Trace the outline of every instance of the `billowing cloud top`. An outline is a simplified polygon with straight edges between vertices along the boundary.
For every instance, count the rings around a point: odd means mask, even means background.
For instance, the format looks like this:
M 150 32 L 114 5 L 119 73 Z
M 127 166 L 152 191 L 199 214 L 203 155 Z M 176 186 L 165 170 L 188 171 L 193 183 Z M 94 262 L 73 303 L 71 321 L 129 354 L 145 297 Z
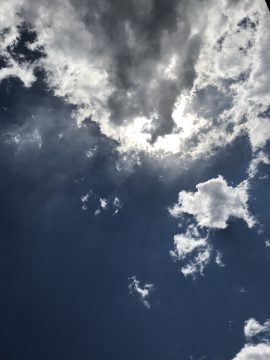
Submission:
M 259 344 L 257 345 L 248 345 L 243 348 L 233 359 L 234 360 L 268 360 L 270 357 L 270 346 L 267 344 Z
M 244 330 L 244 334 L 247 340 L 250 340 L 258 335 L 263 334 L 261 335 L 266 336 L 270 329 L 270 321 L 268 320 L 262 324 L 261 324 L 256 320 L 253 318 L 251 318 L 245 322 Z
M 4 0 L 0 6 L 0 274 L 3 289 L 0 301 L 0 358 L 51 358 L 50 355 L 62 359 L 269 359 L 269 170 L 263 173 L 270 163 L 270 19 L 265 0 Z M 48 337 L 57 334 L 57 347 L 64 353 L 53 350 L 55 340 Z M 6 346 L 8 356 L 1 354 L 2 348 Z
M 248 197 L 247 188 L 247 183 L 242 183 L 234 188 L 228 185 L 226 181 L 222 176 L 218 176 L 218 177 L 196 185 L 197 192 L 193 193 L 182 191 L 179 193 L 178 204 L 174 205 L 170 210 L 170 212 L 173 217 L 177 217 L 181 215 L 181 213 L 187 213 L 193 215 L 196 219 L 199 225 L 203 227 L 223 229 L 227 227 L 227 221 L 231 218 L 242 218 L 248 225 L 250 227 L 254 226 L 255 221 L 248 211 L 247 206 Z
M 269 104 L 269 54 L 266 50 L 270 35 L 266 3 L 262 0 L 228 1 L 197 0 L 95 1 L 78 0 L 50 1 L 12 0 L 1 6 L 0 15 L 2 59 L 6 65 L 0 70 L 0 79 L 10 76 L 18 76 L 27 87 L 34 83 L 37 69 L 41 68 L 45 71 L 48 85 L 56 95 L 64 97 L 68 103 L 75 104 L 74 115 L 79 123 L 89 115 L 99 124 L 103 133 L 118 141 L 121 149 L 168 153 L 180 153 L 182 157 L 192 157 L 205 156 L 244 133 L 248 134 L 253 150 L 263 147 L 270 136 L 269 123 L 265 117 Z M 20 54 L 19 40 L 26 24 L 34 32 L 27 45 L 28 56 Z M 40 57 L 30 55 L 40 52 Z

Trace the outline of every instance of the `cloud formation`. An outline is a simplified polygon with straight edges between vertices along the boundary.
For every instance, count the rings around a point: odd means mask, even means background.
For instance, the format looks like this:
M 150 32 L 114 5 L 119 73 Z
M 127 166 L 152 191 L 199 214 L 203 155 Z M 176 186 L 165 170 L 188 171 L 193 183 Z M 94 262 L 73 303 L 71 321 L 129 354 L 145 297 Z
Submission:
M 235 187 L 229 186 L 226 181 L 222 176 L 218 176 L 218 177 L 196 185 L 197 191 L 193 193 L 191 192 L 181 191 L 178 196 L 178 203 L 169 209 L 171 215 L 176 218 L 180 216 L 183 212 L 194 216 L 199 226 L 216 229 L 224 229 L 227 227 L 229 219 L 234 218 L 243 219 L 250 228 L 254 226 L 255 220 L 248 210 L 248 191 L 247 184 L 244 182 Z
M 266 360 L 270 358 L 270 346 L 269 341 L 270 323 L 269 319 L 262 324 L 255 319 L 251 318 L 245 321 L 244 329 L 244 333 L 247 343 L 241 350 L 232 360 Z M 258 344 L 254 344 L 254 340 L 259 340 Z
M 269 334 L 270 328 L 270 321 L 268 320 L 261 324 L 256 320 L 253 318 L 248 319 L 250 320 L 245 321 L 244 332 L 244 334 L 246 338 L 246 340 L 250 341 L 254 337 L 255 337 L 259 335 L 266 336 L 268 332 Z
M 243 349 L 232 359 L 234 360 L 268 360 L 270 357 L 270 345 L 266 344 L 258 344 L 256 345 L 245 345 Z
M 182 157 L 196 157 L 209 155 L 219 147 L 224 146 L 243 134 L 248 134 L 253 151 L 265 146 L 270 136 L 270 130 L 267 112 L 269 105 L 269 55 L 266 51 L 270 36 L 268 11 L 264 0 L 239 2 L 206 0 L 118 1 L 48 1 L 45 6 L 42 1 L 26 1 L 11 0 L 0 9 L 1 29 L 1 54 L 4 65 L 0 71 L 0 79 L 17 75 L 27 87 L 35 82 L 37 69 L 44 69 L 49 88 L 58 96 L 64 97 L 68 103 L 75 105 L 74 115 L 79 123 L 89 115 L 99 124 L 103 133 L 118 141 L 122 150 L 142 150 L 150 152 L 180 153 Z M 23 35 L 22 28 L 24 23 L 33 33 L 23 51 L 19 44 Z
M 250 179 L 254 178 L 258 173 L 260 164 L 264 164 L 268 165 L 270 164 L 270 160 L 267 154 L 263 151 L 258 151 L 250 162 L 247 172 L 249 176 Z
M 151 293 L 152 293 L 154 289 L 154 285 L 149 283 L 143 284 L 145 285 L 140 285 L 140 281 L 137 280 L 136 276 L 132 276 L 129 280 L 130 280 L 130 283 L 128 287 L 129 291 L 131 295 L 135 295 L 139 297 L 139 299 L 142 303 L 147 309 L 150 309 L 151 305 L 149 301 L 149 297 Z
M 200 231 L 196 225 L 193 224 L 188 226 L 185 232 L 174 236 L 174 250 L 170 252 L 171 255 L 174 259 L 182 262 L 181 273 L 186 277 L 196 277 L 198 274 L 203 275 L 205 267 L 209 263 L 211 254 L 211 247 L 207 241 L 207 235 L 203 237 Z
M 248 206 L 250 181 L 257 173 L 260 162 L 267 163 L 267 156 L 261 151 L 257 156 L 252 159 L 247 170 L 249 177 L 238 185 L 234 187 L 227 184 L 227 181 L 220 175 L 216 178 L 211 179 L 205 182 L 197 184 L 195 192 L 179 191 L 177 203 L 167 209 L 173 218 L 180 219 L 187 215 L 192 215 L 192 223 L 185 228 L 182 224 L 178 224 L 183 228 L 183 232 L 174 236 L 174 250 L 170 253 L 174 258 L 182 262 L 189 261 L 181 268 L 181 272 L 186 276 L 196 277 L 197 274 L 203 275 L 204 270 L 210 261 L 212 248 L 209 243 L 210 230 L 226 229 L 231 219 L 240 219 L 244 220 L 249 228 L 256 226 L 256 220 L 254 216 L 249 213 Z M 222 252 L 216 251 L 215 262 L 221 268 L 225 266 L 222 260 Z M 204 229 L 206 235 L 202 236 L 201 234 Z
M 110 210 L 112 211 L 113 215 L 119 214 L 118 213 L 121 208 L 122 208 L 123 204 L 117 196 L 114 197 L 102 198 L 99 199 L 99 207 L 94 211 L 95 216 L 100 215 L 103 211 Z

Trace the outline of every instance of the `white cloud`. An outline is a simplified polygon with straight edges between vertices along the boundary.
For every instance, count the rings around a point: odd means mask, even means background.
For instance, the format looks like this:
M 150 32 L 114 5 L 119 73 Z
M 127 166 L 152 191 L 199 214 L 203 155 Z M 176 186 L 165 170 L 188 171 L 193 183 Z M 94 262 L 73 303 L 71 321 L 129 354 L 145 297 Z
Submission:
M 94 213 L 95 216 L 97 216 L 101 213 L 101 209 L 96 209 Z
M 170 252 L 174 258 L 182 262 L 181 272 L 186 276 L 196 277 L 198 274 L 203 275 L 205 268 L 210 261 L 212 251 L 212 247 L 209 243 L 209 229 L 225 229 L 228 225 L 228 221 L 232 218 L 236 218 L 243 219 L 250 228 L 254 226 L 256 222 L 254 218 L 248 211 L 248 190 L 249 184 L 247 180 L 234 187 L 228 185 L 226 181 L 221 175 L 217 177 L 196 185 L 197 192 L 179 191 L 178 200 L 176 204 L 168 209 L 172 217 L 179 218 L 183 217 L 183 214 L 189 214 L 194 217 L 196 224 L 189 225 L 183 233 L 174 236 L 174 250 Z M 220 267 L 226 266 L 222 261 L 222 255 L 218 250 L 215 257 L 216 264 Z M 254 166 L 250 166 L 249 172 L 253 174 L 258 166 L 256 162 L 262 160 L 254 160 Z M 202 228 L 206 229 L 207 235 L 201 236 Z M 262 155 L 257 158 L 261 159 Z
M 9 67 L 3 68 L 0 71 L 0 82 L 4 79 L 10 77 L 18 77 L 24 83 L 25 87 L 30 87 L 32 84 L 36 79 L 36 78 L 33 73 L 33 69 L 32 67 L 25 64 L 18 65 L 12 58 L 9 58 Z
M 270 121 L 258 115 L 269 107 L 270 80 L 268 43 L 270 38 L 269 13 L 265 0 L 255 1 L 238 1 L 240 2 L 231 7 L 226 6 L 226 2 L 217 2 L 209 12 L 209 17 L 216 19 L 209 23 L 206 33 L 206 45 L 203 49 L 197 68 L 199 74 L 195 85 L 199 88 L 206 88 L 208 84 L 214 85 L 230 94 L 232 98 L 232 106 L 219 115 L 220 123 L 214 126 L 214 131 L 219 133 L 221 143 L 228 143 L 237 136 L 247 132 L 254 152 L 263 147 L 270 138 Z M 209 131 L 201 140 L 206 143 L 206 147 L 217 144 L 216 139 L 212 142 Z M 229 134 L 225 129 L 229 122 L 233 127 Z M 245 27 L 239 24 L 245 22 Z M 228 80 L 233 82 L 228 86 Z M 196 107 L 191 110 L 196 112 Z M 243 119 L 247 120 L 244 124 Z M 214 38 L 216 42 L 214 47 Z
M 222 259 L 222 255 L 221 252 L 218 251 L 216 255 L 215 260 L 216 264 L 220 267 L 224 267 L 227 266 L 223 263 Z
M 152 291 L 153 293 L 154 287 L 154 285 L 149 283 L 147 283 L 144 285 L 140 285 L 140 281 L 137 280 L 136 276 L 132 276 L 129 280 L 130 280 L 130 283 L 128 287 L 129 291 L 131 295 L 137 295 L 144 306 L 148 309 L 150 309 L 151 305 L 149 301 L 149 298 Z
M 107 199 L 103 198 L 100 198 L 99 201 L 100 201 L 100 205 L 103 210 L 107 208 L 108 204 L 108 203 Z
M 171 256 L 176 260 L 181 261 L 182 264 L 181 271 L 185 277 L 191 277 L 195 278 L 198 274 L 203 275 L 205 267 L 206 267 L 210 260 L 211 252 L 211 248 L 207 241 L 207 236 L 203 237 L 200 233 L 199 228 L 193 224 L 188 226 L 185 232 L 174 236 L 174 250 L 170 252 Z
M 269 140 L 270 138 L 270 123 L 269 118 L 267 118 L 257 117 L 255 113 L 254 119 L 250 117 L 250 118 L 247 123 L 247 128 L 249 136 L 250 141 L 253 149 L 255 151 L 264 147 Z M 252 111 L 251 113 L 250 111 L 251 115 L 252 117 Z
M 30 87 L 36 79 L 34 75 L 34 69 L 37 62 L 35 62 L 32 64 L 22 61 L 22 59 L 19 61 L 12 57 L 8 49 L 12 49 L 17 42 L 19 38 L 19 26 L 23 24 L 23 19 L 20 14 L 20 11 L 22 7 L 22 0 L 12 0 L 1 4 L 0 15 L 0 32 L 2 32 L 0 39 L 0 54 L 5 60 L 8 66 L 0 68 L 0 82 L 4 79 L 10 77 L 18 77 L 23 83 L 25 87 Z M 27 6 L 27 0 L 23 3 Z
M 114 208 L 113 213 L 116 214 L 120 211 L 118 210 L 121 209 L 123 205 L 119 198 L 117 196 L 112 200 L 112 204 Z
M 270 360 L 270 346 L 269 341 L 270 324 L 270 320 L 265 321 L 263 324 L 259 323 L 256 319 L 251 318 L 245 322 L 244 329 L 244 334 L 246 339 L 249 343 L 244 346 L 241 350 L 232 360 Z M 260 342 L 255 345 L 251 343 L 255 337 L 259 338 Z
M 100 198 L 99 200 L 99 204 L 100 204 L 99 208 L 95 210 L 94 215 L 97 216 L 101 214 L 103 210 L 104 211 L 108 209 L 108 199 L 104 198 Z
M 83 211 L 86 211 L 87 209 L 87 203 L 89 199 L 91 192 L 92 194 L 92 189 L 91 191 L 82 196 L 81 197 L 81 201 L 82 205 L 81 207 Z
M 114 215 L 118 214 L 119 210 L 122 208 L 123 204 L 121 200 L 117 196 L 111 197 L 111 196 L 107 198 L 100 198 L 99 200 L 99 204 L 100 204 L 99 208 L 95 210 L 94 214 L 95 216 L 99 215 L 104 211 L 111 210 L 113 214 Z
M 259 153 L 256 153 L 252 160 L 251 160 L 247 171 L 250 179 L 256 176 L 258 172 L 259 165 L 262 163 L 263 164 L 270 164 L 270 160 L 268 156 L 265 152 L 261 151 L 257 152 Z
M 247 133 L 254 151 L 263 147 L 270 137 L 270 123 L 267 118 L 257 116 L 269 106 L 270 81 L 268 44 L 270 38 L 269 13 L 264 0 L 245 0 L 228 7 L 228 1 L 223 0 L 219 1 L 209 0 L 204 2 L 190 1 L 181 2 L 186 21 L 180 18 L 177 31 L 161 32 L 160 57 L 145 61 L 129 75 L 137 80 L 136 94 L 146 102 L 148 107 L 144 117 L 139 111 L 117 125 L 110 121 L 110 110 L 107 105 L 107 100 L 116 88 L 112 80 L 112 72 L 115 50 L 110 52 L 102 36 L 98 37 L 83 19 L 87 11 L 83 1 L 78 1 L 75 8 L 72 1 L 48 1 L 45 6 L 42 1 L 21 0 L 10 0 L 0 7 L 0 30 L 8 27 L 9 31 L 1 40 L 0 51 L 7 59 L 9 66 L 0 70 L 0 80 L 10 76 L 18 76 L 28 87 L 35 81 L 34 68 L 40 64 L 46 71 L 48 85 L 56 95 L 64 97 L 68 103 L 77 105 L 78 109 L 74 114 L 78 122 L 90 115 L 100 124 L 102 132 L 119 142 L 123 151 L 136 150 L 162 154 L 181 152 L 179 156 L 195 158 L 211 154 L 217 148 L 233 141 L 237 136 Z M 170 93 L 162 88 L 166 81 L 174 81 L 177 74 L 180 84 L 191 69 L 190 63 L 185 56 L 189 52 L 198 59 L 194 65 L 195 83 L 189 88 L 184 90 L 181 86 L 178 92 L 167 99 L 172 103 L 173 117 L 176 124 L 174 131 L 160 138 L 153 144 L 149 144 L 149 129 L 153 124 L 153 115 L 160 104 L 154 102 L 159 95 Z M 28 47 L 34 49 L 43 46 L 46 57 L 33 64 L 16 62 L 7 52 L 7 47 L 15 44 L 19 39 L 18 27 L 24 21 L 28 22 L 37 33 L 37 41 Z M 201 89 L 206 89 L 206 100 L 201 100 L 201 107 L 194 101 Z M 125 29 L 130 47 L 136 40 L 129 25 Z M 241 21 L 248 18 L 253 25 L 240 26 Z M 200 39 L 192 52 L 192 43 L 195 39 Z M 201 109 L 211 104 L 207 115 Z M 140 3 L 147 14 L 145 2 Z M 209 91 L 211 86 L 215 88 L 217 92 Z M 138 51 L 142 50 L 141 46 L 134 46 Z M 181 57 L 176 49 L 180 49 Z M 131 91 L 130 98 L 135 95 Z
M 121 203 L 120 199 L 116 196 L 113 200 L 113 205 L 118 208 L 120 208 L 122 206 Z
M 181 271 L 185 277 L 190 276 L 194 278 L 198 275 L 197 274 L 203 275 L 205 267 L 209 264 L 211 254 L 210 247 L 207 247 L 200 251 L 199 251 L 197 255 L 189 262 L 184 266 L 182 267 Z
M 270 346 L 269 344 L 259 343 L 261 344 L 253 345 L 245 345 L 241 350 L 233 359 L 234 360 L 269 360 L 270 358 Z
M 87 193 L 81 197 L 81 202 L 83 203 L 88 201 L 89 197 L 89 193 Z
M 173 253 L 178 259 L 182 259 L 184 258 L 196 249 L 203 248 L 207 246 L 207 238 L 200 238 L 197 227 L 193 225 L 192 225 L 187 228 L 186 233 L 174 235 L 174 239 L 175 249 Z
M 268 320 L 262 324 L 261 324 L 253 318 L 248 319 L 250 320 L 245 321 L 244 330 L 244 334 L 247 340 L 251 340 L 254 337 L 260 334 L 264 333 L 264 334 L 270 331 L 270 321 Z
M 248 186 L 247 182 L 243 182 L 235 187 L 229 186 L 226 181 L 222 176 L 218 176 L 218 177 L 196 185 L 197 192 L 192 192 L 180 191 L 178 198 L 178 202 L 173 207 L 169 209 L 171 216 L 178 218 L 183 212 L 194 216 L 199 226 L 210 228 L 223 229 L 227 227 L 227 223 L 230 218 L 236 218 L 243 219 L 251 229 L 255 224 L 255 220 L 249 212 L 248 209 Z

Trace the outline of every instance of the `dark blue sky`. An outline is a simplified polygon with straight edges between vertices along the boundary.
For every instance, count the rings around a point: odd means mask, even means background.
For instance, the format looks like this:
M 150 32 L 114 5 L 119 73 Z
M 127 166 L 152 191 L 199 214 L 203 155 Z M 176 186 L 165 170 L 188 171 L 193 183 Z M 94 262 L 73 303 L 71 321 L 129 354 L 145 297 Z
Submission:
M 16 28 L 19 35 L 9 48 L 4 49 L 0 59 L 0 287 L 0 358 L 6 360 L 87 360 L 139 360 L 232 360 L 248 342 L 243 331 L 246 320 L 253 318 L 262 324 L 270 317 L 270 291 L 269 287 L 270 251 L 269 205 L 270 201 L 269 182 L 270 171 L 266 159 L 269 152 L 268 136 L 269 106 L 266 102 L 268 88 L 261 92 L 261 103 L 257 101 L 255 119 L 252 102 L 240 121 L 235 120 L 237 112 L 224 115 L 228 111 L 238 111 L 236 100 L 242 105 L 240 88 L 249 87 L 249 78 L 243 81 L 242 75 L 219 78 L 219 85 L 198 85 L 199 73 L 199 51 L 203 52 L 203 39 L 179 40 L 188 58 L 178 64 L 179 77 L 177 81 L 160 79 L 154 87 L 152 101 L 146 82 L 142 87 L 144 72 L 155 57 L 163 61 L 162 30 L 175 34 L 179 19 L 175 15 L 180 4 L 183 8 L 183 23 L 199 5 L 194 1 L 191 8 L 183 1 L 156 2 L 150 16 L 139 20 L 120 2 L 111 4 L 104 13 L 96 2 L 79 1 L 81 7 L 88 9 L 84 19 L 87 29 L 106 44 L 110 33 L 122 40 L 121 27 L 114 24 L 115 19 L 128 22 L 136 41 L 144 34 L 140 52 L 118 45 L 114 38 L 108 53 L 112 60 L 109 70 L 112 92 L 105 106 L 110 113 L 111 131 L 94 116 L 87 115 L 79 127 L 74 117 L 81 105 L 69 97 L 69 89 L 51 83 L 58 77 L 56 68 L 48 69 L 51 54 L 44 44 L 30 48 L 41 36 L 41 28 L 30 21 L 37 8 L 25 1 L 24 25 Z M 248 206 L 248 214 L 256 219 L 256 224 L 249 228 L 243 216 L 231 210 L 225 227 L 201 226 L 198 207 L 190 209 L 179 202 L 182 213 L 180 219 L 172 217 L 168 209 L 176 204 L 179 192 L 199 193 L 197 186 L 220 176 L 225 179 L 230 194 L 216 192 L 217 208 L 203 210 L 203 215 L 223 217 L 222 208 L 231 206 L 229 197 L 243 182 L 248 181 L 248 201 L 234 206 Z M 158 139 L 171 134 L 181 134 L 171 112 L 179 93 L 196 90 L 188 107 L 208 121 L 185 140 L 185 153 L 173 152 L 165 155 L 160 152 Z M 184 262 L 171 256 L 176 233 L 187 237 L 189 225 L 195 226 L 201 238 L 206 236 L 210 259 L 201 271 L 185 277 L 181 270 Z M 132 134 L 121 135 L 134 113 L 148 117 L 153 106 L 158 114 L 150 128 L 145 127 L 141 134 L 142 139 L 147 131 L 153 151 L 145 151 L 144 145 L 121 149 L 122 142 L 132 142 Z M 262 16 L 256 24 L 256 5 L 241 9 L 237 1 L 226 1 L 226 9 L 242 17 L 244 11 L 254 15 L 254 28 L 264 21 Z M 34 79 L 29 85 L 12 61 L 21 66 L 33 66 Z M 259 158 L 261 150 L 266 158 L 256 163 L 256 176 L 246 173 L 252 161 Z M 246 20 L 237 27 L 253 36 L 253 26 Z M 74 69 L 76 80 L 68 84 L 77 96 L 77 84 L 83 81 Z M 96 21 L 104 33 L 100 35 L 92 28 L 91 21 Z M 219 41 L 220 47 L 231 36 L 231 44 L 238 30 Z M 92 9 L 101 15 L 100 20 L 93 20 L 90 15 Z M 217 254 L 221 254 L 223 266 L 218 266 L 215 260 Z M 131 288 L 132 277 L 139 281 L 139 287 Z M 268 336 L 253 344 L 268 344 Z M 1 40 L 4 45 L 8 31 L 2 31 Z M 206 193 L 205 204 L 216 194 Z M 18 74 L 5 75 L 8 69 L 14 69 Z M 186 261 L 194 261 L 193 253 L 188 253 Z M 255 352 L 252 359 L 266 359 Z M 130 5 L 137 9 L 139 2 L 130 1 Z M 136 85 L 130 74 L 138 74 Z M 147 284 L 153 286 L 147 294 Z M 250 359 L 244 355 L 239 360 Z M 140 56 L 145 57 L 145 66 Z

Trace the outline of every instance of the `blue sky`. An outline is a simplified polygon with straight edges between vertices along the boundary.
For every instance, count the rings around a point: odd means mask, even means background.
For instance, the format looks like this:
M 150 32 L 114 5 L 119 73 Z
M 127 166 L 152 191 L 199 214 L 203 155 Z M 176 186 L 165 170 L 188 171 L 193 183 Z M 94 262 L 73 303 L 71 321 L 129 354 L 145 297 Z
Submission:
M 270 358 L 270 293 L 268 283 L 270 267 L 269 189 L 270 81 L 268 44 L 270 39 L 269 14 L 265 1 L 200 0 L 58 1 L 13 0 L 0 5 L 0 217 L 0 282 L 1 286 L 0 313 L 0 354 L 2 359 L 75 359 L 238 360 L 264 360 Z

